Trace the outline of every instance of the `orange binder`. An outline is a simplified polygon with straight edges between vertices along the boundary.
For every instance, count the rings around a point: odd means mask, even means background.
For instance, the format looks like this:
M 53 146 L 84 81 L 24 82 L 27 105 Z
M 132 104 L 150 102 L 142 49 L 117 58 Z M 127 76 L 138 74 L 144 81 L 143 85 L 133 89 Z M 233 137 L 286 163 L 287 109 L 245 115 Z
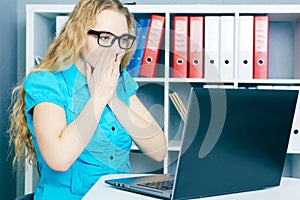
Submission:
M 158 60 L 159 50 L 160 52 L 160 46 L 162 38 L 164 24 L 165 18 L 164 16 L 155 15 L 151 15 L 150 22 L 149 32 L 148 32 L 146 44 L 142 61 L 142 63 L 139 76 L 144 77 L 154 77 L 156 73 L 156 68 Z
M 189 57 L 188 70 L 189 78 L 204 78 L 204 59 L 203 55 L 204 51 L 203 47 L 204 43 L 203 33 L 204 29 L 204 21 L 203 16 L 191 16 L 189 19 L 189 24 L 190 22 L 189 29 L 190 35 L 189 40 L 190 38 L 189 47 Z
M 187 64 L 188 54 L 188 17 L 186 16 L 174 16 L 174 25 L 173 52 L 173 57 L 172 62 L 173 60 L 172 76 L 175 78 L 184 78 L 188 77 L 188 73 L 187 69 L 188 63 Z
M 269 44 L 269 16 L 254 16 L 254 51 L 253 56 L 254 54 L 253 67 L 253 78 L 256 79 L 267 79 L 268 77 L 268 64 Z

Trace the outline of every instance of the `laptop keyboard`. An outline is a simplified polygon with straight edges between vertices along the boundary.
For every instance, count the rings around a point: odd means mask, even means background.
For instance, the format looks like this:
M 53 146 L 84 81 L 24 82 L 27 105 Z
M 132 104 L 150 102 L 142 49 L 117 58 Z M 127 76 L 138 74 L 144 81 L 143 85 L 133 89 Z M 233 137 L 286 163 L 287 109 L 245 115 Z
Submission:
M 153 188 L 151 189 L 166 190 L 172 190 L 173 186 L 174 180 L 165 180 L 167 181 L 163 181 L 151 182 L 142 183 L 136 184 L 143 187 Z

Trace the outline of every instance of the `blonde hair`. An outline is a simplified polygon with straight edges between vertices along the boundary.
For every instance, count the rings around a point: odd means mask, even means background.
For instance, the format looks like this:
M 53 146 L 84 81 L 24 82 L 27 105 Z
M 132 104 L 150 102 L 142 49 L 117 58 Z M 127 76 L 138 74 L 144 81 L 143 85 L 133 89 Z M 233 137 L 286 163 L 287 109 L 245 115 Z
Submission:
M 96 24 L 96 16 L 102 11 L 106 9 L 111 9 L 121 13 L 126 17 L 128 29 L 130 34 L 135 34 L 135 27 L 136 23 L 132 14 L 117 0 L 80 0 L 75 7 L 68 20 L 62 29 L 60 34 L 49 47 L 47 54 L 42 61 L 31 73 L 34 73 L 40 71 L 48 71 L 54 73 L 63 69 L 67 66 L 71 65 L 79 55 L 81 50 L 84 45 L 87 32 L 90 29 Z M 8 131 L 10 134 L 10 146 L 14 145 L 15 155 L 13 161 L 13 165 L 23 163 L 27 157 L 31 163 L 36 160 L 36 156 L 31 134 L 28 128 L 25 113 L 25 103 L 24 98 L 25 94 L 24 87 L 24 79 L 19 85 L 15 87 L 12 93 L 16 100 L 12 108 L 12 111 L 10 115 L 10 119 L 11 123 Z M 121 62 L 121 70 L 124 70 L 129 63 L 135 47 L 134 45 L 132 48 L 126 52 Z

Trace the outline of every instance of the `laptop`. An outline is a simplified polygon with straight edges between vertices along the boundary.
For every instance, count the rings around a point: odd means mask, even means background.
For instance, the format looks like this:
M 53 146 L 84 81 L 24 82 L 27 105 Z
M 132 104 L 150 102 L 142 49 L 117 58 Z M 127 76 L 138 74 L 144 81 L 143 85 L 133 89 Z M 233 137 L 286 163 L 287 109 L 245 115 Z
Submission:
M 181 148 L 178 159 L 176 173 L 172 175 L 165 174 L 147 175 L 140 177 L 136 177 L 107 180 L 105 182 L 117 188 L 164 199 L 170 199 L 174 200 L 196 198 L 262 189 L 268 187 L 279 186 L 283 170 L 298 94 L 298 90 L 269 90 L 247 89 L 214 89 L 192 88 L 189 97 L 187 117 L 183 132 Z

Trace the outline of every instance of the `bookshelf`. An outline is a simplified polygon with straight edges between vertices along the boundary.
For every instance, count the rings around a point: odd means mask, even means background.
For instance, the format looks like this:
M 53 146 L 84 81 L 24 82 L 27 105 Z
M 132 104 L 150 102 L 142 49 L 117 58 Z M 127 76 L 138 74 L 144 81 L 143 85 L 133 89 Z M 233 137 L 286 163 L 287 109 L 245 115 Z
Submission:
M 153 78 L 139 77 L 135 78 L 140 87 L 138 95 L 142 101 L 153 115 L 163 129 L 169 142 L 167 155 L 164 161 L 159 163 L 152 161 L 140 153 L 135 146 L 132 146 L 132 153 L 130 158 L 132 162 L 132 167 L 135 173 L 151 172 L 166 173 L 175 171 L 176 167 L 176 162 L 180 147 L 180 140 L 184 124 L 171 101 L 169 97 L 169 93 L 177 92 L 186 103 L 188 100 L 189 89 L 193 86 L 205 87 L 208 85 L 221 85 L 225 87 L 237 88 L 241 87 L 254 88 L 258 87 L 273 88 L 288 87 L 291 89 L 300 89 L 300 5 L 227 5 L 198 5 L 132 5 L 128 6 L 129 10 L 134 14 L 136 18 L 143 17 L 148 17 L 154 13 L 165 17 L 164 31 L 160 54 L 157 69 L 157 76 Z M 175 15 L 216 16 L 234 16 L 234 54 L 233 58 L 234 74 L 234 78 L 229 80 L 216 81 L 203 78 L 172 78 L 172 58 L 171 54 L 172 38 L 170 29 Z M 238 79 L 237 68 L 239 53 L 238 49 L 239 39 L 239 33 L 238 33 L 240 17 L 244 15 L 266 15 L 270 16 L 270 37 L 269 66 L 270 74 L 268 79 L 252 79 L 246 80 Z M 26 8 L 26 75 L 30 72 L 35 65 L 34 60 L 35 56 L 44 56 L 50 43 L 55 36 L 56 24 L 56 16 L 64 16 L 71 12 L 75 5 L 39 4 L 28 4 Z M 300 110 L 295 116 L 299 123 L 293 125 L 290 144 L 288 151 L 288 176 L 300 177 L 300 133 L 297 132 L 300 127 Z M 35 187 L 32 169 L 28 164 L 25 174 L 25 193 L 30 193 Z

